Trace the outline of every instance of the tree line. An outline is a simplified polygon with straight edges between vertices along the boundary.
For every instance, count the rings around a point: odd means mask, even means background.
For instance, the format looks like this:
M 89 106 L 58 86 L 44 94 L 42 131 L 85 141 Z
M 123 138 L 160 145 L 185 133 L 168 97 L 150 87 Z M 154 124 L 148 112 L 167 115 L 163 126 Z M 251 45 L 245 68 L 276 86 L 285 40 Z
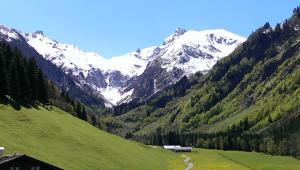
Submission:
M 136 136 L 135 139 L 144 143 L 152 145 L 173 145 L 192 146 L 202 148 L 212 149 L 227 150 L 234 150 L 253 151 L 260 152 L 269 153 L 277 155 L 290 155 L 300 159 L 300 151 L 296 149 L 289 149 L 285 146 L 294 144 L 293 143 L 288 136 L 300 130 L 300 114 L 299 114 L 284 118 L 284 121 L 273 122 L 271 119 L 267 120 L 272 124 L 266 129 L 260 133 L 252 133 L 248 131 L 251 126 L 248 121 L 248 119 L 244 119 L 237 124 L 230 127 L 223 132 L 209 133 L 182 133 L 175 131 L 171 131 L 165 132 L 159 128 L 156 132 L 149 136 Z
M 13 52 L 10 48 L 10 46 L 2 42 L 0 45 L 0 96 L 8 96 L 12 99 L 21 102 L 44 103 L 48 103 L 48 97 L 46 85 L 46 79 L 42 72 L 38 67 L 34 59 L 27 60 L 22 56 L 21 52 L 16 49 Z
M 52 81 L 48 80 L 33 58 L 27 60 L 17 48 L 12 50 L 9 44 L 2 42 L 0 45 L 0 102 L 2 103 L 8 100 L 16 104 L 25 106 L 30 107 L 36 105 L 42 105 L 51 107 L 54 106 L 59 108 L 73 115 L 78 118 L 88 122 L 97 127 L 100 127 L 98 118 L 92 109 L 89 109 L 78 100 L 72 99 L 67 92 L 60 89 L 56 87 Z

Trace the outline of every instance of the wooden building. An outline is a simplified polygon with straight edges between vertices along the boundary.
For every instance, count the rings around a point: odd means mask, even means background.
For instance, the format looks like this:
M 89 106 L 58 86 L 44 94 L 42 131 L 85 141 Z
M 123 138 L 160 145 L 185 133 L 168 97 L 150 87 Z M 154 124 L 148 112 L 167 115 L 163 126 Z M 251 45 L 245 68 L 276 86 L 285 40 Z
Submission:
M 62 170 L 62 168 L 57 167 L 48 163 L 36 159 L 24 154 L 15 154 L 13 155 L 5 156 L 1 158 L 0 159 L 0 170 Z

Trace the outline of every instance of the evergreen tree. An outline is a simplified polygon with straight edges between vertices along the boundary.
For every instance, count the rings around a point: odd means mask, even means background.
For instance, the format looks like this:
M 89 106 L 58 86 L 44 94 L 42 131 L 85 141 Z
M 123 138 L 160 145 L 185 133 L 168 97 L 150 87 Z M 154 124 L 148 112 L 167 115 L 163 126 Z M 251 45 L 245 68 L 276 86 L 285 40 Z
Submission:
M 9 66 L 9 62 L 13 59 L 13 54 L 9 45 L 4 43 L 3 46 L 3 56 L 4 56 L 6 60 L 5 64 L 6 68 L 6 70 L 8 70 L 10 65 Z
M 14 99 L 19 100 L 21 96 L 20 77 L 20 76 L 17 70 L 16 62 L 12 62 L 10 66 L 8 72 L 8 90 L 10 97 Z M 13 61 L 15 61 L 14 59 Z
M 38 87 L 37 89 L 38 83 L 38 69 L 34 59 L 33 58 L 29 60 L 27 68 L 28 79 L 30 83 L 30 87 L 31 95 L 30 99 L 34 101 L 36 101 L 38 98 Z
M 281 25 L 278 23 L 275 27 L 275 36 L 277 39 L 280 35 L 282 30 L 281 28 Z
M 78 116 L 80 114 L 81 110 L 81 104 L 77 101 L 76 100 L 75 108 L 76 109 L 74 109 Z
M 21 99 L 25 101 L 30 100 L 31 94 L 30 85 L 27 74 L 27 69 L 24 67 L 26 66 L 25 63 L 27 62 L 21 59 L 19 59 L 19 63 L 17 63 L 17 67 L 20 80 L 18 81 L 20 81 Z
M 75 105 L 75 111 L 76 113 L 78 118 L 83 120 L 87 121 L 87 113 L 85 108 L 81 103 L 77 101 Z
M 37 77 L 38 75 L 37 79 L 38 83 L 37 81 L 38 87 L 37 85 L 38 91 L 38 100 L 43 103 L 48 102 L 48 96 L 47 92 L 46 83 L 44 79 L 44 75 L 42 74 L 41 70 L 38 70 Z
M 7 76 L 5 64 L 5 58 L 1 56 L 0 57 L 0 96 L 2 96 L 8 94 L 7 87 Z
M 87 115 L 85 107 L 81 105 L 81 110 L 79 115 L 77 116 L 82 120 L 87 121 Z

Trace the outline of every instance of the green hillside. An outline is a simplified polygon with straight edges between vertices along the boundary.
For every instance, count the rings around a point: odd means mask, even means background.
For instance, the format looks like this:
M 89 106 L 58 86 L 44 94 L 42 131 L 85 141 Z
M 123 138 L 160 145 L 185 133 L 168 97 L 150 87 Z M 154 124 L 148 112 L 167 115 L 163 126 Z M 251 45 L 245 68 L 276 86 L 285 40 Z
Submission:
M 300 32 L 298 28 L 300 24 L 300 9 L 296 8 L 290 18 L 272 28 L 269 23 L 259 28 L 248 37 L 247 41 L 240 46 L 228 56 L 222 59 L 205 75 L 196 75 L 189 78 L 189 85 L 174 85 L 175 91 L 182 91 L 184 94 L 176 95 L 171 87 L 157 94 L 143 105 L 133 109 L 120 116 L 102 118 L 102 121 L 107 122 L 107 130 L 149 144 L 178 144 L 209 148 L 232 150 L 260 151 L 274 154 L 300 156 L 300 103 Z M 189 89 L 183 91 L 181 87 Z
M 104 170 L 115 169 L 145 170 L 148 169 L 184 169 L 183 158 L 179 155 L 159 149 L 154 149 L 145 145 L 123 139 L 100 130 L 83 121 L 76 118 L 71 115 L 56 108 L 50 110 L 42 107 L 28 109 L 23 107 L 20 111 L 15 110 L 11 107 L 4 105 L 0 105 L 0 145 L 5 147 L 5 154 L 20 153 L 24 153 L 37 158 L 54 164 L 65 169 L 70 169 L 74 170 L 79 169 L 106 169 Z
M 282 167 L 288 167 L 288 169 L 300 169 L 300 161 L 290 157 L 273 156 L 251 152 L 226 151 L 199 149 L 195 149 L 190 153 L 175 153 L 163 150 L 158 147 L 152 147 L 131 141 L 123 139 L 100 130 L 83 121 L 76 118 L 71 115 L 56 108 L 48 109 L 41 107 L 28 109 L 24 108 L 18 111 L 9 106 L 0 104 L 0 109 L 0 145 L 5 147 L 5 154 L 24 153 L 53 164 L 68 170 L 83 170 L 87 169 L 92 170 L 100 169 L 107 170 L 125 169 L 132 170 L 145 170 L 149 169 L 154 170 L 162 169 L 167 170 L 181 170 L 185 168 L 183 154 L 191 158 L 191 161 L 194 165 L 193 170 L 204 169 L 218 170 L 221 169 L 239 169 L 285 169 Z

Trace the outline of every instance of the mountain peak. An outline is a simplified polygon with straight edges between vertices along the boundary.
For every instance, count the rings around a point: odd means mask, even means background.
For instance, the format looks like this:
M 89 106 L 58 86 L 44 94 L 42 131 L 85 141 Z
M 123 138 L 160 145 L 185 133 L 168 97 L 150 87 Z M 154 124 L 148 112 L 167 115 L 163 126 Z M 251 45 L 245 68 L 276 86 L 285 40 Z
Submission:
M 183 28 L 179 27 L 175 30 L 174 35 L 178 36 L 183 35 L 186 31 L 187 33 L 187 30 Z
M 215 36 L 221 37 L 225 37 L 235 39 L 240 41 L 244 41 L 247 39 L 243 37 L 233 33 L 227 30 L 223 29 L 211 29 L 209 30 L 199 31 L 203 33 L 201 34 L 205 34 L 211 37 L 212 39 Z
M 3 36 L 4 36 L 7 41 L 12 41 L 12 39 L 16 40 L 20 38 L 19 33 L 20 32 L 16 30 L 8 27 L 4 25 L 0 25 L 0 37 Z
M 38 30 L 36 31 L 31 35 L 37 36 L 38 35 L 44 36 L 44 35 L 43 31 L 39 30 Z
M 184 28 L 178 27 L 175 31 L 174 33 L 164 40 L 163 45 L 167 44 L 168 43 L 172 42 L 179 37 L 187 32 Z
M 137 50 L 136 48 L 136 53 L 140 54 L 141 53 L 141 49 L 139 47 Z

